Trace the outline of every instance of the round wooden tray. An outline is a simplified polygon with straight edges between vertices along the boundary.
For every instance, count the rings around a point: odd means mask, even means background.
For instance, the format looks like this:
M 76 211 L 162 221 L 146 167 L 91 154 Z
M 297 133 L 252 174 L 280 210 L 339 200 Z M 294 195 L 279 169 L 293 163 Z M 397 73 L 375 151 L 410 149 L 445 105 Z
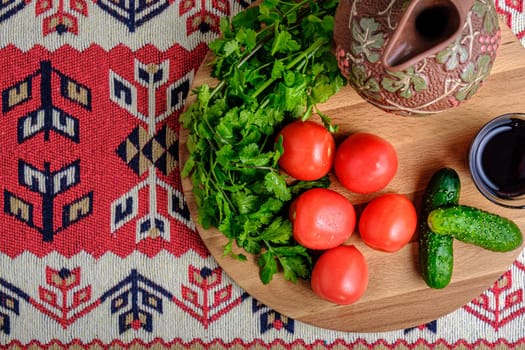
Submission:
M 320 299 L 311 291 L 308 281 L 300 281 L 296 284 L 286 281 L 279 275 L 267 286 L 259 281 L 258 268 L 254 259 L 241 262 L 222 256 L 223 246 L 227 241 L 217 229 L 205 230 L 197 224 L 197 229 L 205 244 L 225 272 L 247 292 L 262 303 L 291 318 L 320 327 L 343 331 L 364 332 L 394 330 L 423 324 L 451 312 L 474 299 L 494 283 L 511 265 L 523 247 L 509 253 L 496 253 L 455 241 L 454 246 L 454 274 L 450 285 L 441 290 L 433 290 L 424 283 L 418 271 L 417 242 L 412 242 L 397 253 L 380 252 L 367 247 L 355 233 L 347 243 L 355 244 L 367 258 L 370 274 L 369 286 L 363 297 L 357 303 L 347 306 L 339 306 Z M 401 117 L 385 113 L 365 102 L 348 86 L 320 107 L 323 112 L 331 116 L 341 131 L 335 136 L 338 141 L 350 133 L 361 131 L 374 133 L 390 141 L 398 152 L 399 168 L 395 177 L 386 189 L 379 193 L 395 192 L 407 195 L 419 210 L 422 194 L 432 174 L 441 167 L 452 167 L 459 173 L 462 183 L 460 203 L 474 206 L 511 218 L 525 231 L 525 210 L 516 210 L 499 207 L 486 200 L 476 189 L 469 174 L 466 161 L 468 147 L 475 134 L 483 124 L 498 115 L 511 112 L 525 112 L 525 52 L 519 41 L 502 22 L 502 44 L 491 75 L 477 95 L 462 106 L 434 116 L 418 117 Z M 346 195 L 358 208 L 379 194 L 358 195 L 347 192 L 333 179 L 333 188 Z M 192 186 L 189 178 L 182 178 L 182 185 L 193 220 L 197 223 L 197 209 L 192 193 Z M 194 86 L 215 83 L 209 76 L 209 56 L 194 78 Z M 182 166 L 188 157 L 186 146 L 187 131 L 180 127 L 180 160 Z M 191 104 L 195 98 L 191 95 L 186 104 Z

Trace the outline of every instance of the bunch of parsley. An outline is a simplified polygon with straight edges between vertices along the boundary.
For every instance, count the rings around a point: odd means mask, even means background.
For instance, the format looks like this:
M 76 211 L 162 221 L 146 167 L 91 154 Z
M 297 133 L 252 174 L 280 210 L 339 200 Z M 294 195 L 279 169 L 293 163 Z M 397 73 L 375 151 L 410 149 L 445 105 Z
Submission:
M 294 282 L 299 278 L 309 278 L 313 262 L 308 251 L 293 240 L 291 223 L 287 217 L 287 211 L 291 200 L 304 190 L 315 187 L 328 187 L 328 177 L 313 182 L 291 181 L 278 170 L 278 160 L 282 153 L 282 140 L 275 142 L 275 135 L 285 123 L 297 119 L 308 120 L 315 112 L 331 132 L 335 130 L 330 119 L 316 108 L 317 104 L 324 102 L 345 84 L 332 51 L 332 40 L 337 0 L 265 0 L 258 5 L 241 12 L 232 18 L 222 18 L 221 23 L 221 36 L 208 45 L 214 56 L 211 75 L 219 81 L 215 87 L 204 84 L 194 90 L 195 100 L 181 116 L 181 121 L 189 133 L 187 145 L 190 155 L 182 171 L 182 176 L 191 176 L 193 192 L 198 208 L 198 221 L 205 229 L 215 227 L 230 239 L 224 248 L 224 254 L 245 261 L 246 255 L 234 253 L 234 243 L 257 258 L 262 283 L 269 283 L 275 273 L 282 271 L 286 279 Z

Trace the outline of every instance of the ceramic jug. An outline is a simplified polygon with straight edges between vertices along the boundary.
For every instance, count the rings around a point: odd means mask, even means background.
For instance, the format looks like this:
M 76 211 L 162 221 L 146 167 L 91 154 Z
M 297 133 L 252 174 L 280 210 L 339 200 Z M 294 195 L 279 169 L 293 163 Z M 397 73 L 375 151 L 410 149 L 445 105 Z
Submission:
M 334 40 L 337 60 L 342 73 L 359 95 L 372 104 L 386 111 L 401 115 L 427 115 L 441 112 L 459 105 L 473 96 L 489 75 L 500 43 L 501 35 L 496 11 L 492 0 L 340 0 L 335 16 Z

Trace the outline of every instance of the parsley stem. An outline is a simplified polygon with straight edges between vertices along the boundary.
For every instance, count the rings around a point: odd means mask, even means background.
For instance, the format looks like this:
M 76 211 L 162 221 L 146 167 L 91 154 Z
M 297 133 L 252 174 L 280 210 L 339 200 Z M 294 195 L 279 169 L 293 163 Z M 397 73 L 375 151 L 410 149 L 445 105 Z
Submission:
M 278 171 L 274 168 L 270 166 L 250 166 L 238 165 L 237 168 L 240 169 L 251 169 L 262 170 L 266 170 L 271 171 L 277 173 Z
M 224 189 L 224 184 L 221 185 L 221 183 L 218 178 L 214 170 L 216 166 L 211 166 L 210 169 L 209 174 L 210 174 L 212 178 L 208 180 L 210 180 L 210 181 L 221 194 L 228 204 L 233 213 L 238 214 L 237 209 L 237 208 L 231 201 L 231 200 L 227 194 Z M 210 164 L 214 164 L 212 159 L 210 154 Z
M 309 47 L 284 67 L 288 70 L 294 68 L 294 66 L 302 62 L 306 61 L 319 49 L 324 45 L 328 43 L 328 39 L 324 37 L 320 37 Z M 256 98 L 267 88 L 273 84 L 278 78 L 270 78 L 260 85 L 257 90 L 254 91 L 251 95 L 252 98 Z
M 259 50 L 263 48 L 266 43 L 271 37 L 272 36 L 268 36 L 264 38 L 254 47 L 254 49 L 249 52 L 249 54 L 244 57 L 236 66 L 237 70 L 238 69 L 253 57 Z M 211 101 L 212 97 L 217 93 L 221 91 L 226 86 L 227 78 L 230 75 L 225 75 L 222 79 L 213 89 L 210 94 L 210 96 L 209 100 Z
M 249 53 L 249 54 L 244 57 L 236 66 L 236 68 L 239 68 L 251 58 L 261 49 L 262 49 L 268 40 L 273 36 L 269 35 L 268 36 L 262 39 L 261 40 Z
M 300 55 L 298 56 L 286 66 L 287 70 L 292 68 L 297 64 L 304 60 L 308 60 L 314 53 L 324 45 L 328 43 L 328 39 L 325 37 L 319 37 L 313 44 Z
M 214 96 L 217 92 L 221 91 L 224 86 L 225 88 L 226 82 L 225 80 L 221 80 L 213 89 L 210 94 L 209 101 L 211 101 Z
M 297 9 L 302 7 L 306 4 L 312 1 L 310 0 L 304 0 L 300 2 L 298 2 L 295 4 L 287 11 L 283 14 L 283 18 L 285 18 L 290 14 L 297 11 Z

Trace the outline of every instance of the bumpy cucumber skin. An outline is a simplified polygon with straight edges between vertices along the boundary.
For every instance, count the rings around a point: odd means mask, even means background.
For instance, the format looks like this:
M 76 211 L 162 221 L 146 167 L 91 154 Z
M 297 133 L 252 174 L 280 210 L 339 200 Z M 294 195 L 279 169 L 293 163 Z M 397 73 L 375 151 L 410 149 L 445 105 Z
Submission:
M 446 235 L 450 235 L 463 242 L 476 245 L 489 250 L 499 252 L 506 252 L 514 250 L 521 246 L 523 238 L 520 229 L 513 221 L 495 214 L 484 211 L 480 209 L 462 205 L 458 205 L 445 208 L 439 208 L 431 211 L 427 219 L 430 229 L 438 234 Z
M 440 235 L 433 232 L 429 227 L 427 222 L 427 218 L 430 212 L 437 208 L 445 206 L 458 204 L 460 191 L 460 180 L 456 170 L 449 168 L 440 168 L 431 178 L 424 194 L 419 218 L 418 233 L 420 270 L 424 280 L 429 287 L 436 289 L 441 289 L 445 287 L 450 283 L 453 271 L 453 237 L 448 235 Z

